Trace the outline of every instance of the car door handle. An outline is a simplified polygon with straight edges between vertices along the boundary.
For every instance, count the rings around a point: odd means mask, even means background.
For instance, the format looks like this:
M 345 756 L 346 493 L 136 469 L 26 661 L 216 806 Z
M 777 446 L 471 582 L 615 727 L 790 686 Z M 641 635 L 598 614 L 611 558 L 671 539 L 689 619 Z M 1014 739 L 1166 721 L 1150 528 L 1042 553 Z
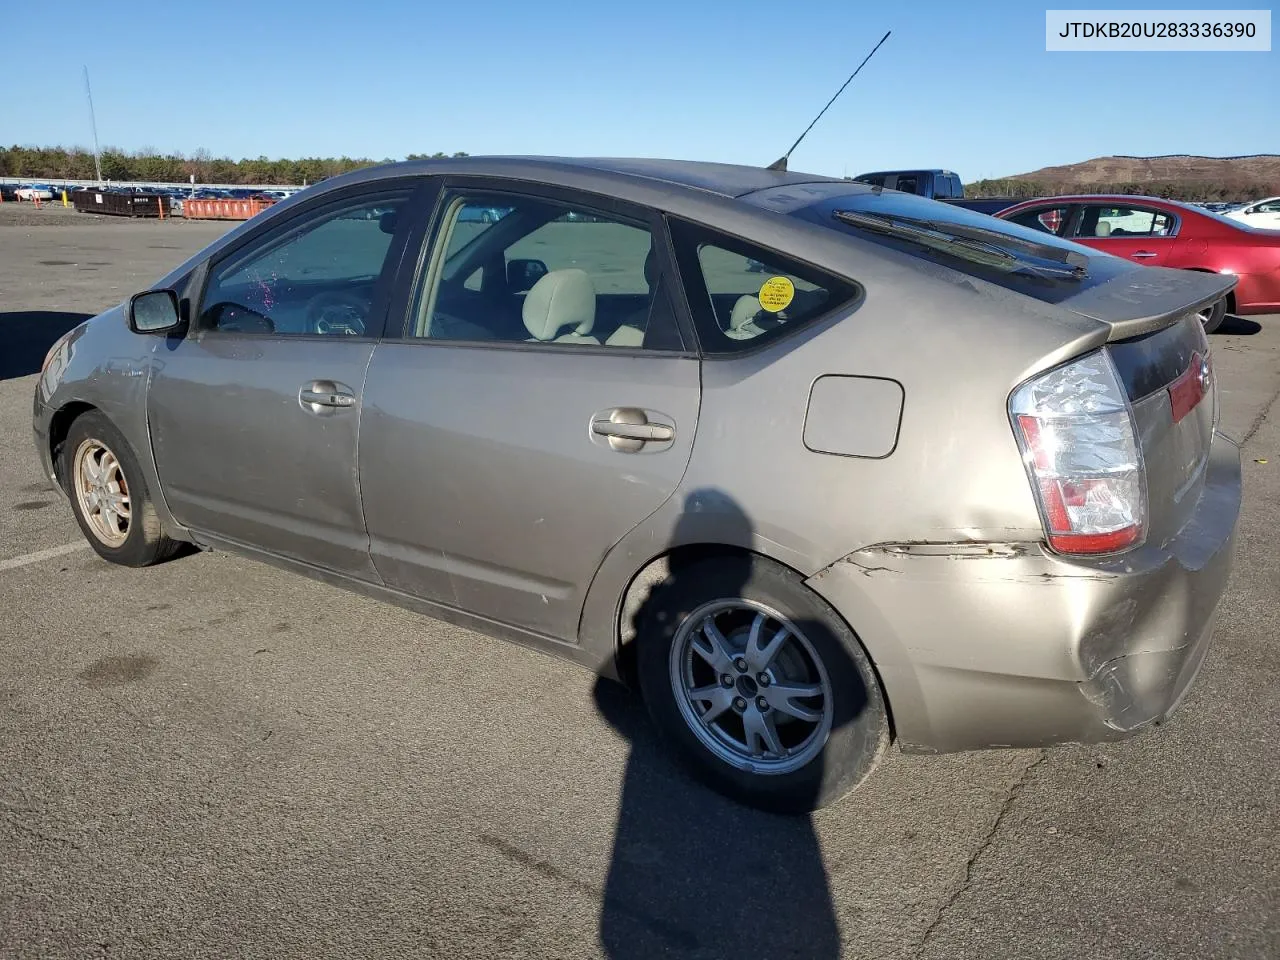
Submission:
M 675 428 L 667 424 L 650 422 L 645 412 L 639 408 L 623 407 L 597 414 L 592 420 L 591 429 L 593 434 L 607 439 L 611 448 L 621 452 L 634 452 L 640 450 L 647 442 L 666 443 L 674 440 Z
M 300 399 L 305 403 L 310 403 L 323 406 L 334 407 L 349 407 L 354 405 L 355 401 L 354 395 L 343 392 L 332 392 L 304 389 L 300 393 Z
M 320 408 L 336 408 L 340 409 L 354 407 L 356 400 L 354 393 L 343 384 L 332 381 L 313 381 L 300 388 L 298 395 L 299 403 L 311 412 L 320 412 Z
M 1131 254 L 1131 258 L 1140 258 L 1142 259 L 1156 257 L 1158 254 L 1154 252 L 1140 251 Z

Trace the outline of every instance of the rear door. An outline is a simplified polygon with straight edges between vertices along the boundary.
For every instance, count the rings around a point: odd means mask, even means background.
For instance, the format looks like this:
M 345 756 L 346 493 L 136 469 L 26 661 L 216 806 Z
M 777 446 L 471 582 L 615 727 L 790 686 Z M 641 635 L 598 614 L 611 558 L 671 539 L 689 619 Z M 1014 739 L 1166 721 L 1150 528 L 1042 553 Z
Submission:
M 675 492 L 690 458 L 700 402 L 700 370 L 675 287 L 664 223 L 655 214 L 598 197 L 495 180 L 459 180 L 445 185 L 421 244 L 417 270 L 405 270 L 391 309 L 404 323 L 402 335 L 379 343 L 369 368 L 360 443 L 360 479 L 374 565 L 387 584 L 561 641 L 574 641 L 586 589 L 608 550 Z M 500 211 L 487 220 L 476 211 Z
M 1167 265 L 1173 254 L 1179 225 L 1177 216 L 1162 210 L 1138 204 L 1085 204 L 1074 228 L 1074 239 L 1113 255 L 1123 257 L 1148 266 Z

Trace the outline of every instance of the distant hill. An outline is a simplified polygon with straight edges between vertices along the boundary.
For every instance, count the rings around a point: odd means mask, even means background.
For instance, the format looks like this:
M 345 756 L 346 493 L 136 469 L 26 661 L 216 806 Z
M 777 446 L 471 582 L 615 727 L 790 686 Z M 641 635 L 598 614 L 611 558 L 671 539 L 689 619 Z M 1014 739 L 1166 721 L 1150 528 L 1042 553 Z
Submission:
M 1280 194 L 1280 154 L 1260 154 L 1234 157 L 1216 157 L 1173 155 L 1147 157 L 1115 156 L 1097 158 L 1074 164 L 1047 167 L 1032 172 L 966 185 L 966 195 L 1032 197 L 1088 192 L 1155 195 L 1186 200 L 1245 200 Z

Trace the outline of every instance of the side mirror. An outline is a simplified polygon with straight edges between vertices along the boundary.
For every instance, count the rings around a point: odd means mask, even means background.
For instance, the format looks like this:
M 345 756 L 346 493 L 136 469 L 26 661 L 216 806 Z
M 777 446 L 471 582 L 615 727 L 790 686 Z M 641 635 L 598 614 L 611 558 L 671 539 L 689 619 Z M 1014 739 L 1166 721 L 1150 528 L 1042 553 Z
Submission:
M 549 272 L 547 265 L 542 260 L 530 259 L 517 259 L 507 262 L 506 273 L 508 289 L 512 294 L 527 292 L 544 276 Z
M 173 290 L 162 289 L 144 292 L 133 296 L 130 301 L 128 311 L 128 319 L 130 328 L 133 332 L 149 334 L 166 333 L 178 327 L 181 323 L 177 295 Z

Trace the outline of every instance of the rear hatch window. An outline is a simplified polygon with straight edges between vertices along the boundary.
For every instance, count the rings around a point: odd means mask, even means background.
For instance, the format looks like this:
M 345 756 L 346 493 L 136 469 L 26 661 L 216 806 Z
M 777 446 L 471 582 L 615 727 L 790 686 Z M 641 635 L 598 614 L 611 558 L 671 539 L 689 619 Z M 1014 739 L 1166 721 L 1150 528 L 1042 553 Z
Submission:
M 960 207 L 902 193 L 873 190 L 863 193 L 829 196 L 789 212 L 795 216 L 982 279 L 1047 303 L 1060 303 L 1136 268 L 1126 261 L 1056 237 L 1044 231 L 1034 230 Z M 921 225 L 935 237 L 907 235 L 911 231 L 894 229 L 895 225 Z M 1068 257 L 1080 270 L 1061 270 Z M 946 243 L 947 236 L 955 237 L 959 242 Z M 1002 248 L 1010 257 L 1000 257 Z M 877 221 L 890 226 L 877 227 Z

